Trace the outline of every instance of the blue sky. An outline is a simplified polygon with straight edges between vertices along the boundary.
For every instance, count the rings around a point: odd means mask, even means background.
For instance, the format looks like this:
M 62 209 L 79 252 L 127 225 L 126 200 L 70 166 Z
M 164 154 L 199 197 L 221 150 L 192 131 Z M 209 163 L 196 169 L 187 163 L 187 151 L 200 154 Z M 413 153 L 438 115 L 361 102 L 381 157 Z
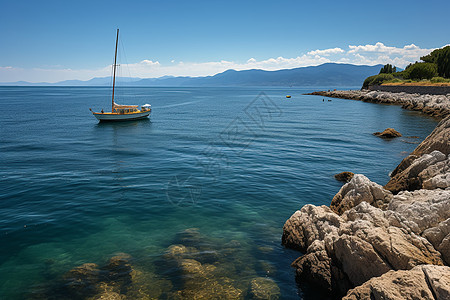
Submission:
M 166 75 L 209 75 L 231 68 L 239 69 L 258 68 L 270 70 L 320 64 L 324 62 L 345 62 L 359 64 L 394 63 L 402 67 L 430 50 L 449 44 L 449 21 L 450 1 L 286 1 L 213 1 L 62 1 L 12 1 L 0 0 L 0 41 L 0 82 L 23 80 L 36 82 L 43 81 L 51 82 L 68 79 L 87 79 L 97 76 L 108 76 L 113 56 L 115 29 L 120 28 L 127 62 L 133 75 L 143 77 L 156 77 Z

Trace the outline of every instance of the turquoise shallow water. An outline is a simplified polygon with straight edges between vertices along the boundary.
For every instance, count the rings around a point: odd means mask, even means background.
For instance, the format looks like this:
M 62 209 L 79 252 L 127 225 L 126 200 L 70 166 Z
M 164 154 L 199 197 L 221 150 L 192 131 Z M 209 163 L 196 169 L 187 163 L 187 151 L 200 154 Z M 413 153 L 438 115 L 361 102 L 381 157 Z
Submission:
M 380 184 L 387 183 L 389 173 L 436 125 L 436 120 L 393 106 L 372 104 L 354 101 L 301 95 L 314 89 L 310 88 L 128 88 L 122 89 L 120 103 L 152 103 L 153 111 L 150 120 L 111 124 L 98 124 L 87 108 L 109 110 L 110 88 L 80 87 L 0 87 L 0 160 L 0 299 L 22 299 L 43 290 L 52 292 L 49 285 L 73 267 L 89 262 L 101 265 L 118 252 L 129 253 L 134 259 L 134 264 L 144 271 L 148 270 L 169 281 L 177 277 L 158 263 L 169 245 L 179 242 L 176 237 L 186 229 L 196 228 L 219 256 L 226 257 L 221 251 L 231 242 L 239 249 L 221 265 L 235 263 L 246 272 L 231 271 L 226 276 L 244 283 L 258 276 L 269 276 L 279 285 L 283 299 L 316 299 L 320 293 L 314 288 L 296 285 L 290 263 L 300 254 L 280 246 L 283 223 L 291 214 L 305 204 L 328 205 L 341 184 L 334 180 L 333 175 L 344 170 L 362 173 Z M 373 132 L 382 130 L 391 126 L 406 136 L 417 136 L 421 139 L 404 138 L 388 141 L 372 136 Z

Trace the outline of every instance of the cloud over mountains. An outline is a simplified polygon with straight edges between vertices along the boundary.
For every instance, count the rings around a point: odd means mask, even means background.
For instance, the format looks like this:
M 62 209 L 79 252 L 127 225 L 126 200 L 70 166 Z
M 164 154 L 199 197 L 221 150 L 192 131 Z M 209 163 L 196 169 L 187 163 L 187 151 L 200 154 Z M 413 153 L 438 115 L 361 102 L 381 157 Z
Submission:
M 380 42 L 370 45 L 350 45 L 345 49 L 337 47 L 326 49 L 316 49 L 292 58 L 281 57 L 258 60 L 251 58 L 243 62 L 228 61 L 224 60 L 205 62 L 196 62 L 172 61 L 166 64 L 146 59 L 139 62 L 126 65 L 129 70 L 124 76 L 134 76 L 144 78 L 153 78 L 167 75 L 178 76 L 202 76 L 213 75 L 229 69 L 239 70 L 256 69 L 269 70 L 269 71 L 309 66 L 316 66 L 327 62 L 346 63 L 360 65 L 392 64 L 403 68 L 408 64 L 419 60 L 421 56 L 428 54 L 435 49 L 423 49 L 413 44 L 397 47 L 387 46 Z M 92 70 L 79 70 L 55 68 L 29 69 L 16 68 L 12 66 L 0 67 L 0 82 L 10 82 L 22 80 L 33 82 L 53 82 L 71 79 L 77 79 L 86 80 L 91 78 L 111 75 L 110 66 Z

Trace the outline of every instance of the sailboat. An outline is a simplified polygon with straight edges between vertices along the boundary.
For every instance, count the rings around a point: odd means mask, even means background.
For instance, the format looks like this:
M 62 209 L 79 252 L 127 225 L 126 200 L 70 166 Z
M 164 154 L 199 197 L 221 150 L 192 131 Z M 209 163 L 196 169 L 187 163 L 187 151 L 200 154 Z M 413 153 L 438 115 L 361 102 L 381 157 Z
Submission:
M 117 34 L 115 48 L 115 55 L 113 67 L 113 73 L 112 96 L 112 107 L 111 112 L 104 112 L 103 110 L 100 112 L 95 112 L 90 109 L 93 114 L 100 122 L 109 121 L 125 121 L 142 119 L 146 118 L 150 115 L 151 111 L 151 104 L 145 104 L 140 107 L 137 105 L 120 105 L 115 102 L 115 81 L 116 77 L 117 57 L 117 52 L 119 33 L 119 29 L 117 29 Z

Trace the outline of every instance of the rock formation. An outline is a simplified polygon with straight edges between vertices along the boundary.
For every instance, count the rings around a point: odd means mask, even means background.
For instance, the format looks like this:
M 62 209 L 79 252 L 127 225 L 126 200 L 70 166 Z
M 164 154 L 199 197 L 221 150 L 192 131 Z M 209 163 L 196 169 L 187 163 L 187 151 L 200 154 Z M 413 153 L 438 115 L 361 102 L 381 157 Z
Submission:
M 336 180 L 344 182 L 348 182 L 353 178 L 354 174 L 354 173 L 346 171 L 335 175 L 334 176 Z
M 345 294 L 346 289 L 357 286 L 374 277 L 379 276 L 391 270 L 407 270 L 422 264 L 444 265 L 447 261 L 449 252 L 447 247 L 449 238 L 447 222 L 450 218 L 450 191 L 438 190 L 429 191 L 425 190 L 413 192 L 403 192 L 393 197 L 387 210 L 383 210 L 363 201 L 354 207 L 346 211 L 340 216 L 324 205 L 319 207 L 307 205 L 292 215 L 283 228 L 283 244 L 288 247 L 298 249 L 306 254 L 295 261 L 293 265 L 296 269 L 298 279 L 309 281 L 322 286 L 331 292 Z
M 450 299 L 450 267 L 445 266 L 425 265 L 421 265 L 410 270 L 390 271 L 379 277 L 373 278 L 370 280 L 350 291 L 343 299 L 348 300 L 366 299 L 381 300 L 420 299 L 427 299 L 431 300 L 440 299 Z
M 373 134 L 382 138 L 389 139 L 397 137 L 401 137 L 403 135 L 394 129 L 392 128 L 388 128 L 381 132 L 377 132 L 373 133 Z
M 395 173 L 390 180 L 384 187 L 394 193 L 404 190 L 412 191 L 423 188 L 427 189 L 442 188 L 444 189 L 449 187 L 450 179 L 450 154 L 448 157 L 439 151 L 435 150 L 429 154 L 425 154 L 413 160 L 403 171 Z
M 297 280 L 309 282 L 322 287 L 335 297 L 347 295 L 345 299 L 450 299 L 449 269 L 450 258 L 450 116 L 439 123 L 437 127 L 416 149 L 412 154 L 403 160 L 392 174 L 390 182 L 384 187 L 371 181 L 363 175 L 355 174 L 351 180 L 342 187 L 332 200 L 330 207 L 307 205 L 294 213 L 286 222 L 283 228 L 282 244 L 305 253 L 291 264 L 296 270 Z
M 337 213 L 340 214 L 364 201 L 376 207 L 382 208 L 386 207 L 389 202 L 392 198 L 392 193 L 386 190 L 380 185 L 370 181 L 366 176 L 359 174 L 355 174 L 351 181 L 344 185 L 340 190 L 333 198 L 330 205 L 330 208 Z
M 403 160 L 391 174 L 391 180 L 386 184 L 385 188 L 395 193 L 401 190 L 413 190 L 423 188 L 429 189 L 436 188 L 445 188 L 449 186 L 450 168 L 449 156 L 450 154 L 450 115 L 442 120 L 428 137 L 408 156 Z

